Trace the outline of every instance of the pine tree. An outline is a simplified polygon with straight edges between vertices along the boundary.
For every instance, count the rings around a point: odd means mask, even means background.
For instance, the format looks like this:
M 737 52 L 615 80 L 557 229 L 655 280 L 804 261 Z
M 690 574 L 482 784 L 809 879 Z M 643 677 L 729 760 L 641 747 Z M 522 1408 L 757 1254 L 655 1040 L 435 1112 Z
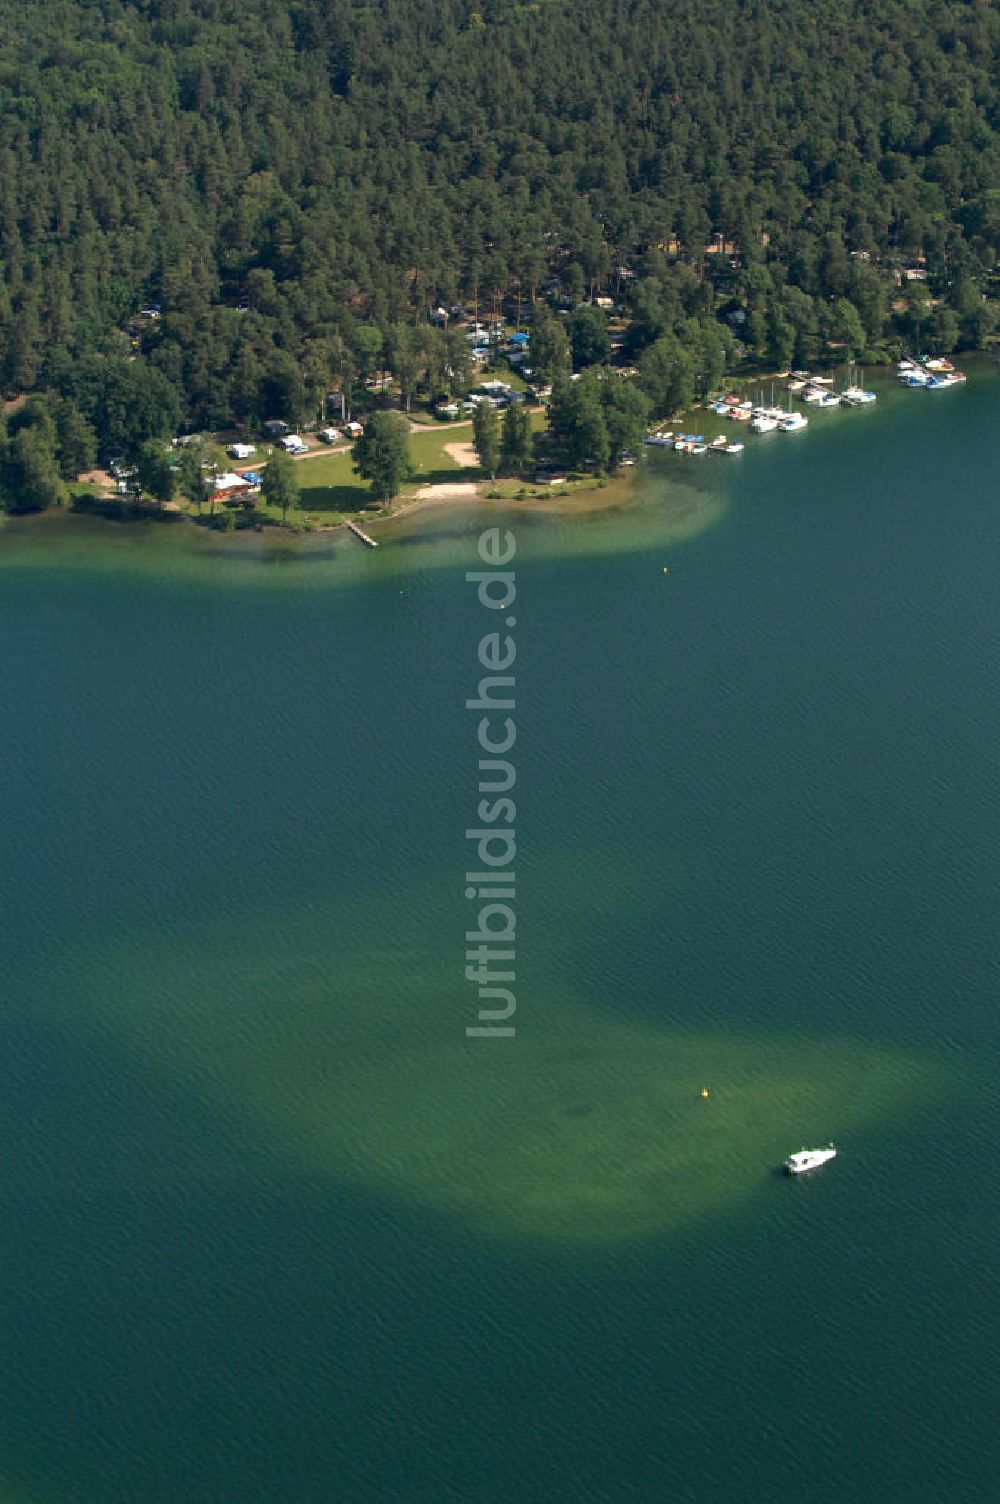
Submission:
M 535 309 L 530 332 L 530 357 L 532 368 L 545 383 L 553 384 L 561 377 L 569 373 L 571 361 L 569 340 L 563 327 L 544 304 L 538 304 Z
M 549 414 L 549 429 L 555 451 L 562 463 L 571 469 L 579 469 L 589 462 L 601 469 L 607 469 L 610 458 L 610 439 L 602 408 L 599 384 L 593 377 L 583 377 L 578 380 L 562 380 L 554 388 Z
M 530 415 L 524 403 L 514 403 L 507 408 L 503 416 L 501 447 L 501 465 L 505 473 L 521 475 L 531 468 L 533 461 L 533 447 Z
M 97 454 L 97 438 L 92 426 L 72 402 L 65 401 L 59 404 L 56 414 L 56 451 L 60 472 L 64 480 L 71 480 L 93 467 Z
M 496 409 L 490 401 L 480 401 L 476 406 L 473 415 L 473 442 L 482 468 L 492 480 L 496 478 L 501 453 L 500 420 Z
M 610 445 L 610 469 L 616 469 L 624 452 L 636 455 L 646 434 L 650 407 L 649 399 L 633 381 L 614 378 L 601 382 L 602 408 Z

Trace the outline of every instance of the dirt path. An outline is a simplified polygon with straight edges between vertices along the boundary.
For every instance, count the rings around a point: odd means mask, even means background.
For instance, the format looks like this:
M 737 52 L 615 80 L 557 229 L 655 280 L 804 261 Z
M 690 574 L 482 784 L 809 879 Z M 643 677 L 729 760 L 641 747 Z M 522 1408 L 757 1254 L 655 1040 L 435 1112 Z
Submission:
M 298 461 L 303 461 L 317 457 L 348 453 L 352 447 L 350 443 L 319 446 L 313 448 L 309 448 L 308 452 L 294 457 Z

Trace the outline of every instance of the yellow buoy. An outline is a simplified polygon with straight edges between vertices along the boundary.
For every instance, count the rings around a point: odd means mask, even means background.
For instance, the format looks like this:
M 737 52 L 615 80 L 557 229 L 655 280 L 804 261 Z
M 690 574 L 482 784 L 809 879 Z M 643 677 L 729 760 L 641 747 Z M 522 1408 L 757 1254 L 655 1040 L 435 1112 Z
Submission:
M 702 1088 L 700 1095 L 702 1099 L 707 1099 L 710 1095 L 709 1089 L 705 1088 Z

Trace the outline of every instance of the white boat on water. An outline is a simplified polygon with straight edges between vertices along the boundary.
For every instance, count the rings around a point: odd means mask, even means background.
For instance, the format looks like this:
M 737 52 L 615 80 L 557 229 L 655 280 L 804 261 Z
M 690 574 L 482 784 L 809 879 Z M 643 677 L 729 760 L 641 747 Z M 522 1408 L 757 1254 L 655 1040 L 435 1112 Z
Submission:
M 784 432 L 789 432 L 801 430 L 808 426 L 808 418 L 803 414 L 796 412 L 792 412 L 783 417 L 778 424 L 779 431 Z
M 729 454 L 735 454 L 742 453 L 744 449 L 744 445 L 742 441 L 737 440 L 727 443 L 724 453 Z
M 841 395 L 841 400 L 849 405 L 865 405 L 873 403 L 877 400 L 877 393 L 864 389 L 856 385 L 850 385 L 844 389 Z
M 818 398 L 817 405 L 822 408 L 831 408 L 841 405 L 841 398 L 839 394 L 831 392 L 826 392 Z
M 776 429 L 778 425 L 778 420 L 768 412 L 760 412 L 752 418 L 750 426 L 753 431 L 759 434 L 772 431 Z
M 967 378 L 963 372 L 953 370 L 930 378 L 925 384 L 927 390 L 939 390 L 965 382 Z
M 803 1149 L 791 1155 L 784 1162 L 783 1166 L 788 1174 L 797 1175 L 819 1168 L 835 1157 L 837 1153 L 836 1147 L 831 1142 L 827 1147 L 816 1149 Z

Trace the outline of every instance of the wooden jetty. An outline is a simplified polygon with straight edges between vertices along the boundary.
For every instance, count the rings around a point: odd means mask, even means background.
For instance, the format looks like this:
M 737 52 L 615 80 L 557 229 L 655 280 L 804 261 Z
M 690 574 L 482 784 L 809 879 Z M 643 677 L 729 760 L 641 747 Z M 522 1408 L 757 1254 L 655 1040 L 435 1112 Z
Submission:
M 373 549 L 379 547 L 378 542 L 366 533 L 353 521 L 348 521 L 346 525 L 350 531 L 362 541 L 367 546 Z

